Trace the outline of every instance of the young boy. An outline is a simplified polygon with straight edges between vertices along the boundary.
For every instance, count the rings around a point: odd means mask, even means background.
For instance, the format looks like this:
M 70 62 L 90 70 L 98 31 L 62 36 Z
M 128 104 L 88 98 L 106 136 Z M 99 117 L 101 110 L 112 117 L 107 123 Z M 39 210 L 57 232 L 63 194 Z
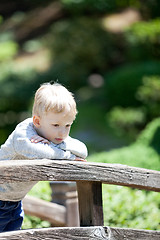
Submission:
M 45 158 L 52 159 L 60 159 L 84 161 L 87 156 L 87 149 L 84 143 L 70 137 L 69 134 L 71 126 L 77 115 L 76 104 L 72 94 L 67 89 L 61 85 L 56 83 L 55 84 L 45 83 L 36 92 L 33 106 L 32 117 L 25 120 L 18 125 L 1 148 L 0 151 L 0 160 L 29 159 L 41 159 Z M 34 182 L 5 183 L 0 185 L 0 232 L 16 230 L 21 229 L 23 218 L 22 200 L 28 192 L 37 182 L 33 181 Z

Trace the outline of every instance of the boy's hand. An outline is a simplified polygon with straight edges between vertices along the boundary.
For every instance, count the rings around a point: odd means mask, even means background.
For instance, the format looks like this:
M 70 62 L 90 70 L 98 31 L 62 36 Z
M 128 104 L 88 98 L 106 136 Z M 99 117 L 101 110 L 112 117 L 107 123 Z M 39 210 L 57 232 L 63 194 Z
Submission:
M 80 161 L 87 162 L 87 160 L 79 157 L 77 157 L 76 156 L 75 161 Z
M 33 135 L 35 136 L 31 136 L 33 137 L 29 140 L 33 143 L 37 143 L 40 142 L 50 144 L 50 143 L 51 142 L 46 139 L 38 135 Z

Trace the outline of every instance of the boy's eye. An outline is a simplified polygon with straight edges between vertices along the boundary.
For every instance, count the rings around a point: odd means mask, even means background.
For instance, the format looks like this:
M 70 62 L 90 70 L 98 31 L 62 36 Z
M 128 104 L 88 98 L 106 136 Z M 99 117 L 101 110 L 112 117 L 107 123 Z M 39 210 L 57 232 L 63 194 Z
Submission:
M 59 124 L 53 124 L 54 127 L 59 127 Z
M 70 127 L 72 125 L 68 124 L 67 123 L 66 127 Z

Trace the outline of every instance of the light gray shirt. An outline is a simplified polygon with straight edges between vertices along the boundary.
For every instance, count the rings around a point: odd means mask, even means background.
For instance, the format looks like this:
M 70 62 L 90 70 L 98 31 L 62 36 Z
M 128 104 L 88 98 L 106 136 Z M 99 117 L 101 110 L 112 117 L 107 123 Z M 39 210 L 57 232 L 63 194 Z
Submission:
M 41 159 L 45 158 L 50 159 L 56 159 L 75 160 L 76 156 L 80 157 L 85 159 L 88 154 L 85 144 L 80 141 L 69 136 L 60 144 L 55 144 L 51 142 L 50 144 L 45 144 L 40 142 L 38 143 L 32 143 L 30 140 L 32 136 L 37 135 L 37 133 L 34 127 L 32 118 L 29 118 L 18 124 L 14 131 L 13 131 L 4 144 L 0 147 L 0 160 L 35 159 Z M 38 182 L 30 182 L 8 183 L 0 184 L 0 200 L 7 201 L 18 201 L 24 198 L 28 191 Z

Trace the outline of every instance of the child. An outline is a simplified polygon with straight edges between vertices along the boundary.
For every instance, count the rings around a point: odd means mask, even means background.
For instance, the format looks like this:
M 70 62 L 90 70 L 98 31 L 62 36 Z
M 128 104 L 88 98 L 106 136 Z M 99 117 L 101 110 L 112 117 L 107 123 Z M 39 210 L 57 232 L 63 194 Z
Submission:
M 41 159 L 45 158 L 52 159 L 60 159 L 84 161 L 87 156 L 87 149 L 85 145 L 78 140 L 74 139 L 69 136 L 70 129 L 72 124 L 75 119 L 77 113 L 75 100 L 70 92 L 66 88 L 61 85 L 56 83 L 55 84 L 45 83 L 36 92 L 33 106 L 32 117 L 25 120 L 19 124 L 17 126 L 0 150 L 0 160 L 29 159 Z M 0 232 L 15 230 L 21 229 L 23 218 L 22 200 L 28 192 L 37 182 L 34 181 L 30 182 L 6 183 L 0 185 Z

